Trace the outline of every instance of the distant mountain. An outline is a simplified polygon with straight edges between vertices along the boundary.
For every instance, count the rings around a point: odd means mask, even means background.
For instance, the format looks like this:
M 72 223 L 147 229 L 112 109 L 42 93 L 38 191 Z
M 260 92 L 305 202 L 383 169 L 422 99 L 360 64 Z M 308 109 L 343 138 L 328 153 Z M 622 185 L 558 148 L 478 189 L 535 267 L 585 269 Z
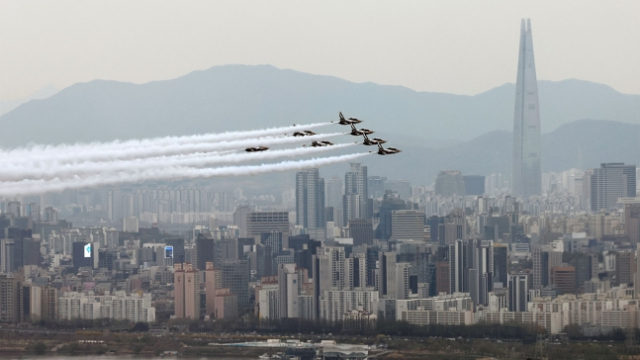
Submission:
M 30 101 L 0 117 L 3 135 L 0 139 L 0 146 L 7 148 L 33 143 L 53 143 L 109 140 L 247 129 L 336 119 L 338 111 L 364 119 L 366 126 L 410 145 L 437 147 L 469 140 L 491 131 L 512 129 L 514 84 L 507 84 L 474 96 L 468 96 L 414 91 L 408 88 L 367 83 L 353 83 L 334 77 L 313 75 L 267 66 L 228 65 L 191 73 L 173 80 L 136 84 L 99 80 L 73 85 L 46 99 Z M 605 85 L 576 80 L 558 82 L 540 81 L 539 86 L 543 131 L 547 132 L 572 121 L 585 118 L 614 120 L 629 123 L 640 123 L 640 95 L 624 95 Z
M 24 98 L 12 100 L 6 100 L 4 101 L 0 100 L 0 116 L 5 114 L 14 109 L 20 105 L 25 103 L 31 100 L 38 99 L 44 99 L 49 97 L 53 95 L 59 91 L 57 88 L 51 85 L 48 85 L 29 96 Z

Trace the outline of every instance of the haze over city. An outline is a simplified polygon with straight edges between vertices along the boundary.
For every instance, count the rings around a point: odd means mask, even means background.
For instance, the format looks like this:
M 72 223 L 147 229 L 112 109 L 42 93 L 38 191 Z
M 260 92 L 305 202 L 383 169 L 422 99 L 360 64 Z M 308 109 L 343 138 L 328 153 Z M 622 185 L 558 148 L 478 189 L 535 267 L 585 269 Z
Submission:
M 56 2 L 0 2 L 0 97 L 0 356 L 146 355 L 273 360 L 451 358 L 560 359 L 627 359 L 640 353 L 640 202 L 638 176 L 640 125 L 640 2 L 534 2 L 331 2 L 256 1 L 179 3 L 166 1 Z

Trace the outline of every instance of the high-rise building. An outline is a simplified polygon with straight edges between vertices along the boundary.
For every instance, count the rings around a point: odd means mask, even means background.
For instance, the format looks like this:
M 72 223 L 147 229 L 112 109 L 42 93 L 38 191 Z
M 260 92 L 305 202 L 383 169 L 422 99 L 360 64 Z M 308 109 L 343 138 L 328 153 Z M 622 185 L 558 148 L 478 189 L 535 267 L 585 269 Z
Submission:
M 379 283 L 378 289 L 380 297 L 386 299 L 397 299 L 396 272 L 396 258 L 397 256 L 395 252 L 380 252 L 378 275 Z
M 259 237 L 264 233 L 278 232 L 282 233 L 283 248 L 288 248 L 288 238 L 290 233 L 289 214 L 288 212 L 276 211 L 267 211 L 263 212 L 252 212 L 247 215 L 247 237 Z
M 200 279 L 198 270 L 194 269 L 191 263 L 183 263 L 179 264 L 174 264 L 174 316 L 178 318 L 200 319 Z
M 234 225 L 238 226 L 239 232 L 239 237 L 247 237 L 247 217 L 251 210 L 250 206 L 244 205 L 240 205 L 234 213 L 233 218 Z
M 206 262 L 214 262 L 214 247 L 215 249 L 214 239 L 211 237 L 203 234 L 199 234 L 195 241 L 196 251 L 196 269 L 201 270 L 206 270 Z
M 479 196 L 485 194 L 485 176 L 477 175 L 464 175 L 463 180 L 465 188 L 465 196 Z
M 367 284 L 368 269 L 367 264 L 366 254 L 362 253 L 352 253 L 350 258 L 345 259 L 345 289 L 351 290 L 359 288 L 365 288 Z
M 349 221 L 349 230 L 351 238 L 353 238 L 353 246 L 368 245 L 372 245 L 373 243 L 374 235 L 372 221 L 364 219 L 353 219 Z
M 635 254 L 631 249 L 626 251 L 621 251 L 616 254 L 615 263 L 616 261 L 616 284 L 621 285 L 629 284 L 634 282 L 634 275 L 636 271 L 636 263 Z
M 515 275 L 509 275 L 509 302 L 508 307 L 509 311 L 516 312 L 523 312 L 527 311 L 527 305 L 529 301 L 529 290 L 531 287 L 531 278 L 530 274 L 526 273 L 523 273 Z
M 278 267 L 278 282 L 279 296 L 278 298 L 279 318 L 298 318 L 298 302 L 299 288 L 302 284 L 298 283 L 298 275 L 296 272 L 296 264 L 280 264 Z
M 72 251 L 73 265 L 76 270 L 80 267 L 93 267 L 94 261 L 95 251 L 93 243 L 86 243 L 82 241 L 74 242 L 72 246 Z
M 319 173 L 318 168 L 314 168 L 296 172 L 296 224 L 302 226 L 307 229 L 313 229 L 325 226 L 324 214 L 325 204 L 325 184 L 324 179 L 319 177 Z
M 359 163 L 350 163 L 350 171 L 345 174 L 345 189 L 343 201 L 343 223 L 346 224 L 350 219 L 359 218 L 369 219 L 372 215 L 368 213 L 368 208 L 367 204 L 368 198 L 368 186 L 367 167 L 363 166 Z
M 213 262 L 207 262 L 205 272 L 205 299 L 206 315 L 211 315 L 217 313 L 216 308 L 216 303 L 215 298 L 217 289 L 219 289 L 221 284 L 218 283 L 217 278 L 222 275 L 219 274 L 220 270 L 215 270 Z
M 465 185 L 463 177 L 461 172 L 457 170 L 443 170 L 437 175 L 435 183 L 435 194 L 446 197 L 459 196 L 465 196 Z
M 513 182 L 512 189 L 514 195 L 527 198 L 532 195 L 541 195 L 542 189 L 541 154 L 541 136 L 540 117 L 536 74 L 530 21 L 522 19 L 521 26 L 518 67 L 516 85 L 514 120 L 513 153 Z
M 426 238 L 424 229 L 425 225 L 425 215 L 423 211 L 409 210 L 394 210 L 392 213 L 392 232 L 391 239 L 396 240 L 407 240 L 422 241 Z
M 398 194 L 394 194 L 390 191 L 386 191 L 384 195 L 378 211 L 379 217 L 379 222 L 375 232 L 375 236 L 377 239 L 388 240 L 391 238 L 393 230 L 392 227 L 392 215 L 393 211 L 406 209 L 406 202 L 396 196 Z
M 624 197 L 636 197 L 636 165 L 626 165 L 623 163 L 602 163 L 600 168 L 592 169 L 593 173 L 590 176 L 590 198 L 591 210 L 595 212 L 616 208 L 618 199 Z
M 222 273 L 222 288 L 229 288 L 231 292 L 237 296 L 238 307 L 246 306 L 249 302 L 249 282 L 250 270 L 248 260 L 225 260 L 219 266 Z
M 496 244 L 494 247 L 494 277 L 493 275 L 494 284 L 500 283 L 503 288 L 507 286 L 508 268 L 508 247 L 505 245 Z
M 625 204 L 625 233 L 629 238 L 632 245 L 637 245 L 640 241 L 640 203 L 636 203 L 632 204 Z
M 326 188 L 326 198 L 325 205 L 328 207 L 332 207 L 335 209 L 342 209 L 343 207 L 342 203 L 343 191 L 343 180 L 336 176 L 332 176 L 334 177 L 325 180 Z
M 552 283 L 564 294 L 571 294 L 575 293 L 576 289 L 576 271 L 575 267 L 571 266 L 559 266 L 551 268 Z

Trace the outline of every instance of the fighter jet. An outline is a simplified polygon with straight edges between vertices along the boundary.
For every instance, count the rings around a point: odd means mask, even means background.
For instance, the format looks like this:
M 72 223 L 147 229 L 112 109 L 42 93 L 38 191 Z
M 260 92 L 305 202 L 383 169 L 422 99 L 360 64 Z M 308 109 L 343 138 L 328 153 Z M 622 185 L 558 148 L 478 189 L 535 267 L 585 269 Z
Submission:
M 295 132 L 292 134 L 294 137 L 298 137 L 309 136 L 316 135 L 316 133 L 308 130 L 306 130 L 302 132 Z
M 350 135 L 355 136 L 359 136 L 372 134 L 374 132 L 368 129 L 359 129 L 361 130 L 356 129 L 354 125 L 352 124 L 351 123 L 351 128 L 352 130 L 350 134 Z
M 268 147 L 260 146 L 256 147 L 250 147 L 245 149 L 246 152 L 260 152 L 268 150 Z
M 331 145 L 333 145 L 334 144 L 328 141 L 323 141 L 319 142 L 317 141 L 313 141 L 310 146 L 313 147 L 323 147 Z
M 401 150 L 391 147 L 386 148 L 388 149 L 383 148 L 381 144 L 378 144 L 378 149 L 379 147 L 378 154 L 381 155 L 386 155 L 395 154 L 401 152 Z
M 343 125 L 349 125 L 361 123 L 362 121 L 356 118 L 352 118 L 346 119 L 345 118 L 341 112 L 339 112 L 339 116 L 340 120 L 339 120 L 338 124 Z
M 364 140 L 363 144 L 368 146 L 381 144 L 386 143 L 386 141 L 382 139 L 378 138 L 373 138 L 373 140 L 369 139 L 367 135 L 363 133 Z

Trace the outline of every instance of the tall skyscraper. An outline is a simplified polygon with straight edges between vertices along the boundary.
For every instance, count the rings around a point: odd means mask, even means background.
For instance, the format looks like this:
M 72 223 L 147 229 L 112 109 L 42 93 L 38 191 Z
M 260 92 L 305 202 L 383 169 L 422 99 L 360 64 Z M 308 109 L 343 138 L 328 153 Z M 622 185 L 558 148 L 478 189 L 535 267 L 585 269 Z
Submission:
M 350 163 L 350 171 L 345 174 L 345 191 L 343 201 L 343 214 L 344 218 L 343 223 L 347 225 L 347 221 L 355 218 L 362 218 L 366 219 L 370 218 L 370 214 L 368 214 L 367 199 L 368 200 L 367 166 L 363 166 L 359 163 Z
M 597 212 L 604 209 L 607 210 L 616 208 L 618 199 L 624 197 L 636 197 L 636 165 L 626 165 L 623 163 L 602 163 L 600 168 L 593 169 L 589 178 L 591 211 Z
M 463 177 L 461 172 L 457 170 L 443 170 L 437 175 L 435 183 L 435 191 L 436 195 L 447 197 L 458 196 L 465 196 L 465 185 Z
M 325 226 L 324 216 L 325 200 L 325 184 L 324 179 L 319 177 L 319 172 L 317 168 L 304 170 L 296 173 L 296 223 L 307 229 L 313 229 Z
M 540 195 L 542 191 L 541 154 L 541 132 L 536 73 L 534 59 L 530 19 L 521 21 L 521 31 L 515 101 L 513 147 L 513 195 L 527 197 L 533 195 Z

